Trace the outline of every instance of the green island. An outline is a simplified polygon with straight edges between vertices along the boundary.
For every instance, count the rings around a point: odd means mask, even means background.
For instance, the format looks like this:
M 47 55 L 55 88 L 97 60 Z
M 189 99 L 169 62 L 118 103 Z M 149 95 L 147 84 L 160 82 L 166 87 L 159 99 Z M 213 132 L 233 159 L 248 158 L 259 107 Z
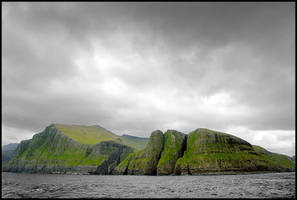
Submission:
M 284 155 L 270 152 L 259 146 L 253 145 L 242 139 L 232 135 L 225 133 L 207 129 L 199 128 L 187 134 L 174 130 L 168 130 L 164 133 L 159 130 L 153 131 L 149 138 L 144 138 L 126 135 L 119 136 L 98 125 L 90 126 L 51 124 L 45 128 L 42 132 L 36 134 L 29 140 L 24 140 L 17 144 L 10 145 L 10 148 L 6 150 L 2 149 L 2 171 L 11 172 L 40 173 L 65 174 L 86 174 L 115 175 L 187 175 L 210 174 L 227 174 L 269 172 L 288 172 L 295 171 L 295 156 L 291 157 Z

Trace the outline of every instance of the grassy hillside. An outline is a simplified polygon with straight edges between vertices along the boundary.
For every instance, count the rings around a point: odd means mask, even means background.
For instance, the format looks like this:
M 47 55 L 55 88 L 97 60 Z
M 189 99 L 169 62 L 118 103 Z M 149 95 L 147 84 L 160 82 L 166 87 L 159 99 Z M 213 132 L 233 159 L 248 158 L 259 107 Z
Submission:
M 133 136 L 126 135 L 120 136 L 117 135 L 97 125 L 89 126 L 72 125 L 54 124 L 55 127 L 59 130 L 65 135 L 73 139 L 82 144 L 96 144 L 103 141 L 112 141 L 126 145 L 134 148 L 139 150 L 140 149 L 144 149 L 146 145 L 148 142 L 148 138 L 144 138 Z
M 187 135 L 173 130 L 169 130 L 162 136 L 161 132 L 157 135 L 152 134 L 146 148 L 130 155 L 115 168 L 116 174 L 147 174 L 154 175 L 157 162 L 157 175 L 172 174 L 190 174 L 213 173 L 233 173 L 240 172 L 263 171 L 291 171 L 295 169 L 294 163 L 290 157 L 269 152 L 260 147 L 253 146 L 246 141 L 232 135 L 226 133 L 200 128 Z M 147 170 L 149 165 L 151 166 L 151 170 Z
M 133 136 L 128 135 L 124 135 L 120 137 L 120 138 L 123 143 L 123 144 L 133 147 L 138 150 L 143 149 L 144 149 L 147 144 L 149 140 L 149 138 L 145 138 Z
M 253 146 L 246 141 L 229 134 L 207 129 L 197 129 L 187 135 L 174 130 L 169 130 L 164 134 L 160 131 L 153 131 L 149 139 L 125 135 L 119 136 L 99 126 L 84 126 L 72 125 L 52 124 L 43 131 L 34 135 L 32 139 L 22 141 L 17 147 L 11 160 L 1 167 L 3 171 L 20 172 L 63 173 L 76 173 L 117 174 L 154 175 L 158 174 L 162 175 L 169 174 L 188 174 L 215 173 L 228 172 L 232 173 L 238 171 L 244 172 L 253 171 L 291 171 L 295 170 L 295 163 L 291 157 L 270 152 L 261 147 L 255 145 Z
M 18 172 L 32 172 L 55 173 L 94 173 L 99 166 L 113 155 L 112 161 L 119 158 L 124 159 L 128 154 L 133 152 L 132 148 L 112 141 L 102 141 L 96 144 L 83 144 L 69 137 L 69 136 L 60 132 L 62 131 L 55 126 L 57 125 L 52 125 L 47 127 L 44 131 L 38 134 L 34 135 L 32 139 L 23 141 L 20 144 L 17 148 L 15 155 L 8 165 L 9 171 Z M 80 128 L 74 135 L 78 135 L 77 133 L 84 132 Z M 73 126 L 69 126 L 67 131 L 71 130 L 69 127 L 73 128 Z
M 173 130 L 168 130 L 164 135 L 164 147 L 159 161 L 157 167 L 157 174 L 160 175 L 172 174 L 174 171 L 176 162 L 178 158 L 182 156 L 185 146 L 186 135 L 180 132 Z
M 117 174 L 122 174 L 143 175 L 148 175 L 157 174 L 157 165 L 160 158 L 161 152 L 163 148 L 164 142 L 164 136 L 162 132 L 158 130 L 153 132 L 152 131 L 148 144 L 147 144 L 145 149 L 139 150 L 134 153 L 130 155 L 119 164 L 115 169 L 116 172 L 117 170 Z
M 263 148 L 259 146 L 255 145 L 253 145 L 254 150 L 258 153 L 260 157 L 264 159 L 270 163 L 270 165 L 276 166 L 279 168 L 284 168 L 284 170 L 291 169 L 291 168 L 295 168 L 295 163 L 292 159 L 292 158 L 286 155 L 274 153 L 270 152 Z
M 251 145 L 247 142 L 239 138 L 229 134 L 215 131 L 207 129 L 198 129 L 188 134 L 187 144 L 187 148 L 182 158 L 179 158 L 176 164 L 176 173 L 189 174 L 197 174 L 207 172 L 235 171 L 260 171 L 268 169 L 267 164 L 264 160 L 259 158 L 256 154 Z
M 91 126 L 68 125 L 57 124 L 53 125 L 64 134 L 80 143 L 85 144 L 95 144 L 104 141 L 118 141 L 119 136 L 97 125 Z

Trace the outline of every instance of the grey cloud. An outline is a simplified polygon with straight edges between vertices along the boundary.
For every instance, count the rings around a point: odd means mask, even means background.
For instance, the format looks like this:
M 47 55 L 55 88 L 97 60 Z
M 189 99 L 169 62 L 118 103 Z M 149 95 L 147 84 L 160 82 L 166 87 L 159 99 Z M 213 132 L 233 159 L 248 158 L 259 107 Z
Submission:
M 50 123 L 56 122 L 60 123 L 99 124 L 118 133 L 128 132 L 135 135 L 148 135 L 152 130 L 174 128 L 187 132 L 202 126 L 219 130 L 231 125 L 245 126 L 253 130 L 269 130 L 274 129 L 295 130 L 295 76 L 294 59 L 295 49 L 294 4 L 289 2 L 281 3 L 234 3 L 195 2 L 191 3 L 172 2 L 168 3 L 109 3 L 105 2 L 95 3 L 7 3 L 3 4 L 3 81 L 2 92 L 3 104 L 3 116 L 2 123 L 7 126 L 32 131 L 40 130 Z M 208 97 L 223 91 L 228 93 L 234 101 L 234 105 L 229 105 L 230 110 L 238 106 L 245 106 L 250 112 L 239 117 L 220 114 L 199 110 L 199 97 Z M 116 63 L 106 69 L 94 62 L 96 44 L 102 46 L 102 54 L 109 52 L 114 60 L 126 66 L 122 67 Z M 104 83 L 115 77 L 126 90 L 119 95 L 100 89 Z M 168 109 L 160 107 L 157 102 L 152 102 L 151 95 L 160 98 L 161 103 L 169 104 Z M 75 61 L 81 57 L 89 62 L 81 70 Z M 190 99 L 187 106 L 177 99 L 182 97 Z M 179 107 L 186 108 L 183 112 L 178 111 Z M 96 55 L 101 60 L 104 55 Z M 85 69 L 87 76 L 82 75 Z

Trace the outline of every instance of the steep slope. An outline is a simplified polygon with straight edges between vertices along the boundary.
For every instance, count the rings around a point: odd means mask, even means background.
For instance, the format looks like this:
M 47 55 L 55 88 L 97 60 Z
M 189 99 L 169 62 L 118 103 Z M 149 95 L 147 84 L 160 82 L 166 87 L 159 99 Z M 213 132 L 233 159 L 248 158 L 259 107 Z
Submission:
M 119 136 L 104 128 L 98 125 L 89 126 L 73 125 L 57 124 L 53 124 L 56 128 L 64 134 L 80 143 L 85 144 L 95 144 L 104 141 L 112 141 L 132 147 L 136 149 L 144 149 L 146 145 L 148 142 L 148 138 L 145 138 L 127 135 Z
M 138 137 L 134 136 L 126 135 L 122 135 L 120 138 L 121 142 L 126 145 L 129 146 L 130 146 L 138 150 L 144 149 L 146 146 L 149 140 L 149 138 Z
M 282 169 L 277 166 L 272 162 L 271 162 L 263 156 L 259 155 L 254 149 L 252 145 L 245 141 L 239 138 L 226 133 L 219 132 L 206 129 L 197 129 L 189 134 L 187 141 L 187 149 L 184 153 L 184 156 L 177 161 L 175 172 L 177 174 L 196 174 L 210 172 L 225 172 L 248 171 L 281 171 Z
M 254 150 L 255 150 L 262 159 L 266 160 L 269 164 L 269 166 L 273 167 L 276 171 L 292 171 L 292 169 L 295 169 L 295 163 L 292 159 L 291 157 L 284 155 L 270 152 L 263 148 L 259 146 L 255 145 L 253 145 Z
M 179 158 L 183 156 L 183 153 L 185 149 L 186 135 L 180 132 L 173 130 L 168 130 L 164 135 L 164 140 L 165 140 L 164 144 L 164 148 L 162 152 L 161 157 L 158 163 L 157 168 L 157 174 L 160 175 L 172 174 L 174 171 L 176 162 Z
M 7 171 L 18 172 L 31 172 L 54 173 L 94 173 L 99 166 L 113 154 L 118 151 L 119 146 L 122 150 L 120 154 L 124 153 L 125 154 L 133 152 L 133 148 L 119 144 L 113 141 L 102 141 L 99 143 L 93 145 L 89 144 L 83 144 L 71 138 L 59 129 L 58 129 L 56 125 L 50 125 L 42 132 L 33 136 L 31 140 L 22 141 L 16 150 L 16 154 L 10 162 Z
M 71 125 L 58 124 L 54 124 L 55 127 L 65 135 L 82 144 L 95 144 L 104 141 L 113 141 L 118 142 L 118 140 L 119 136 L 103 128 L 98 125 L 89 126 Z
M 164 135 L 160 130 L 152 132 L 149 140 L 132 136 L 118 136 L 99 126 L 87 126 L 65 125 L 52 124 L 43 131 L 35 135 L 29 140 L 25 140 L 20 143 L 14 151 L 14 156 L 9 162 L 2 166 L 2 171 L 41 173 L 104 174 L 158 175 L 178 174 L 225 173 L 261 171 L 276 171 L 278 172 L 295 170 L 295 163 L 291 157 L 270 152 L 259 146 L 253 146 L 246 141 L 232 135 L 207 129 L 198 129 L 192 132 L 187 135 L 174 130 L 167 130 Z M 147 142 L 147 146 L 143 147 Z
M 224 173 L 246 172 L 257 171 L 293 171 L 295 168 L 295 163 L 287 156 L 271 153 L 257 146 L 253 146 L 246 141 L 229 134 L 205 129 L 197 129 L 188 135 L 172 130 L 168 130 L 163 136 L 161 131 L 153 132 L 146 148 L 131 154 L 118 165 L 114 170 L 114 174 L 140 174 L 155 175 L 157 170 L 157 175 L 178 174 Z M 148 171 L 148 165 L 152 166 Z M 153 148 L 155 153 L 151 153 Z
M 142 174 L 147 175 L 155 175 L 157 172 L 157 165 L 160 158 L 164 143 L 164 136 L 162 132 L 158 130 L 153 132 L 152 132 L 148 143 L 145 149 L 137 151 L 137 152 L 130 155 L 119 164 L 115 169 L 114 175 L 115 174 L 127 174 L 138 175 Z

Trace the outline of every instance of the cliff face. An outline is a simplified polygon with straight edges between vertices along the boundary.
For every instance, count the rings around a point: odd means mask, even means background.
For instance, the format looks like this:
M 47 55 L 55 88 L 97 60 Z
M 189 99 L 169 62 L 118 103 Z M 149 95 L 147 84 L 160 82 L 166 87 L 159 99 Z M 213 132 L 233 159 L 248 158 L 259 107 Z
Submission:
M 260 158 L 249 143 L 241 139 L 231 135 L 224 133 L 213 131 L 206 129 L 197 129 L 189 134 L 187 142 L 187 148 L 185 152 L 183 157 L 178 160 L 176 164 L 176 169 L 175 173 L 180 174 L 197 174 L 205 172 L 237 171 L 264 171 L 268 169 L 266 161 Z
M 157 174 L 160 175 L 165 175 L 174 173 L 176 161 L 181 157 L 183 156 L 183 153 L 186 147 L 186 135 L 180 132 L 173 130 L 168 130 L 164 135 L 164 140 L 165 140 L 164 144 L 164 148 L 162 152 L 161 157 L 158 163 L 157 168 Z
M 98 167 L 106 161 L 111 155 L 118 156 L 122 159 L 129 153 L 133 152 L 133 149 L 124 145 L 119 144 L 112 141 L 105 141 L 94 145 L 82 144 L 65 135 L 53 125 L 49 126 L 42 132 L 33 136 L 31 140 L 22 141 L 18 147 L 17 147 L 15 155 L 8 165 L 5 171 L 18 172 L 28 172 L 33 173 L 37 172 L 42 173 L 78 173 L 82 174 L 95 173 Z
M 120 140 L 112 134 L 104 129 L 104 134 L 100 135 L 97 130 L 102 131 L 102 127 L 93 126 L 85 128 L 79 125 L 78 130 L 71 132 L 73 126 L 69 127 L 64 124 L 62 130 L 54 125 L 50 125 L 42 132 L 33 136 L 31 140 L 22 141 L 14 152 L 13 158 L 6 164 L 2 166 L 2 171 L 40 173 L 59 173 L 82 174 L 113 174 L 146 175 L 190 174 L 211 173 L 224 173 L 260 171 L 295 171 L 295 162 L 289 157 L 284 155 L 272 153 L 258 146 L 253 146 L 247 142 L 239 138 L 226 133 L 219 132 L 206 129 L 198 129 L 187 135 L 174 130 L 169 130 L 163 134 L 160 130 L 153 131 L 145 148 L 141 150 L 136 150 L 126 145 Z M 126 137 L 126 143 L 128 140 L 135 146 L 139 146 L 136 141 L 143 140 L 136 138 Z M 90 138 L 97 139 L 99 143 L 93 144 Z M 89 130 L 91 131 L 90 135 L 87 135 Z M 84 134 L 89 137 L 83 138 Z M 63 132 L 66 128 L 67 134 Z M 112 141 L 108 141 L 111 137 Z
M 115 174 L 121 174 L 142 175 L 153 175 L 157 174 L 157 165 L 160 158 L 164 143 L 164 136 L 162 132 L 158 130 L 153 132 L 152 133 L 148 143 L 145 149 L 132 154 L 121 163 L 115 170 Z
M 157 173 L 157 167 L 158 161 L 160 158 L 164 143 L 164 136 L 162 132 L 158 130 L 153 132 L 152 133 L 148 143 L 145 149 L 136 153 L 134 156 L 130 157 L 131 161 L 129 163 L 127 171 L 127 174 L 139 174 L 152 175 Z
M 155 175 L 157 169 L 157 175 L 179 174 L 183 174 L 220 173 L 225 173 L 261 171 L 295 171 L 295 163 L 287 156 L 272 153 L 254 146 L 239 138 L 226 133 L 219 132 L 206 129 L 198 129 L 187 135 L 173 130 L 169 130 L 162 136 L 160 131 L 157 138 L 153 133 L 145 150 L 139 151 L 130 155 L 115 168 L 115 174 L 140 174 Z M 154 153 L 148 153 L 155 149 Z M 158 158 L 159 152 L 161 157 Z M 152 167 L 148 170 L 148 166 Z
M 287 171 L 292 171 L 293 168 L 295 171 L 295 162 L 291 157 L 284 155 L 270 152 L 263 148 L 259 146 L 255 145 L 253 145 L 253 148 L 259 156 L 267 162 L 270 169 L 272 170 L 284 172 Z

